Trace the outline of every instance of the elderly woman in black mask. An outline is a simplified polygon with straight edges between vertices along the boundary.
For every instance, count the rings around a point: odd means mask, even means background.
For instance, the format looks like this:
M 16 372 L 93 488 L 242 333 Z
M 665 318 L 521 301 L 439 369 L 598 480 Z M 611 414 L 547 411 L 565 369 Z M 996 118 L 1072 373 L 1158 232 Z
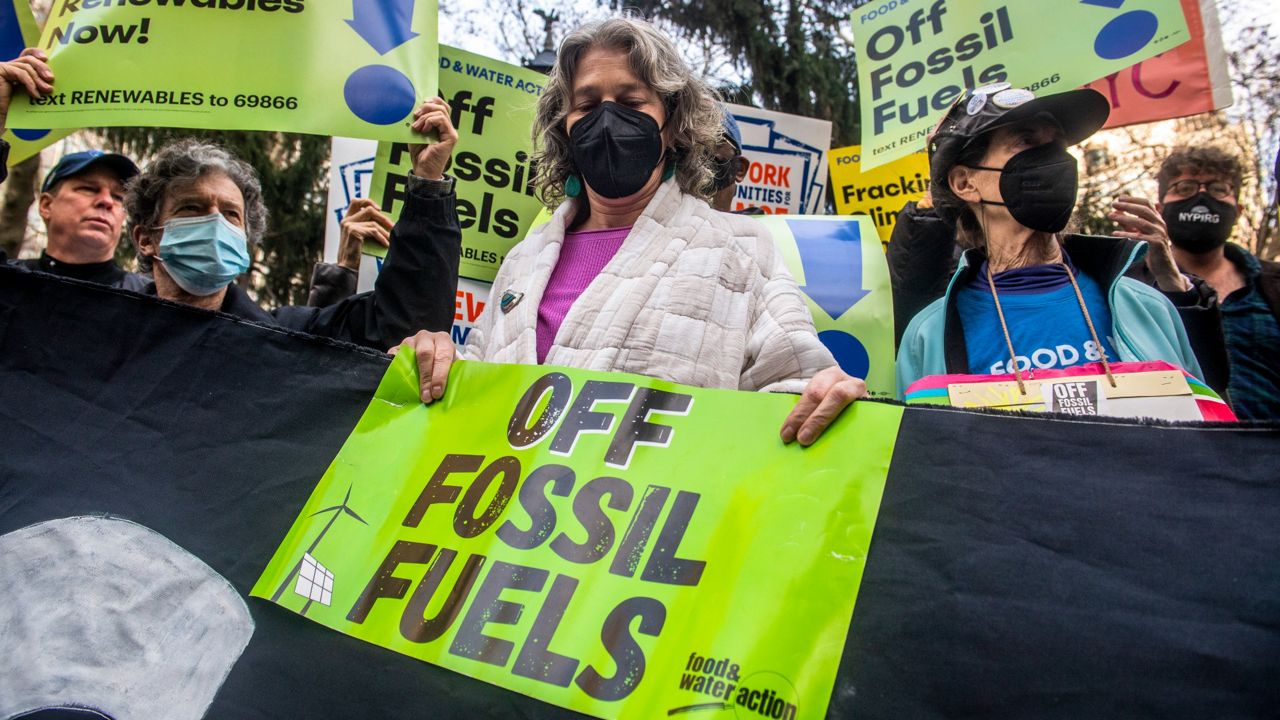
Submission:
M 1090 136 L 1105 123 L 1110 109 L 1103 95 L 1088 89 L 1037 98 L 1031 92 L 1003 83 L 967 91 L 948 112 L 929 141 L 932 200 L 940 215 L 956 227 L 958 244 L 968 248 L 944 295 L 917 314 L 903 333 L 897 363 L 899 396 L 915 381 L 928 375 L 969 374 L 1014 375 L 1020 385 L 1029 372 L 1100 362 L 1109 375 L 1109 361 L 1165 360 L 1199 377 L 1202 373 L 1175 307 L 1158 290 L 1123 275 L 1146 255 L 1147 243 L 1133 239 L 1063 234 L 1077 199 L 1077 165 L 1065 148 Z
M 810 444 L 850 402 L 866 393 L 862 380 L 844 374 L 818 339 L 805 303 L 765 228 L 755 220 L 715 211 L 706 203 L 712 184 L 712 155 L 722 133 L 723 111 L 711 91 L 688 69 L 672 42 L 647 22 L 631 18 L 616 18 L 578 28 L 565 39 L 540 101 L 534 130 L 539 192 L 549 206 L 558 206 L 551 220 L 508 254 L 495 280 L 490 301 L 460 355 L 467 359 L 630 372 L 701 387 L 802 393 L 802 398 L 779 430 L 783 441 Z M 411 339 L 419 360 L 425 402 L 440 397 L 453 349 L 444 336 L 423 334 Z

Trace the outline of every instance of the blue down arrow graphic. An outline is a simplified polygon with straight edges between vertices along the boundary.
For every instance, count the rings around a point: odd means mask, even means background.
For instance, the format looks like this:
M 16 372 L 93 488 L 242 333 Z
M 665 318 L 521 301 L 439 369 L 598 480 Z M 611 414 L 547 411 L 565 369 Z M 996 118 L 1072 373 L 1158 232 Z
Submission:
M 863 289 L 862 247 L 859 223 L 854 221 L 846 222 L 787 219 L 787 223 L 795 238 L 805 276 L 805 284 L 801 289 L 833 319 L 838 319 L 870 292 Z
M 381 55 L 383 55 L 420 35 L 411 29 L 415 0 L 353 0 L 353 18 L 346 21 L 351 28 Z

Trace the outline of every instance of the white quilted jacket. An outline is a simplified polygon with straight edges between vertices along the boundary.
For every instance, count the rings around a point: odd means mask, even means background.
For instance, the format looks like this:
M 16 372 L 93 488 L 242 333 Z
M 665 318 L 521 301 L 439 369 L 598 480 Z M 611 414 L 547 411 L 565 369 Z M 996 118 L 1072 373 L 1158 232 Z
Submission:
M 546 358 L 546 364 L 596 370 L 629 372 L 700 387 L 800 393 L 807 379 L 836 362 L 819 340 L 802 296 L 776 250 L 768 229 L 753 219 L 717 212 L 699 199 L 682 193 L 673 179 L 664 182 L 615 255 L 571 307 Z M 573 216 L 575 200 L 563 203 L 546 225 L 534 231 L 507 255 L 493 284 L 489 300 L 460 354 L 462 358 L 504 363 L 536 364 L 536 330 L 539 304 L 559 254 L 567 223 Z M 508 291 L 524 295 L 507 313 L 501 309 L 501 298 Z

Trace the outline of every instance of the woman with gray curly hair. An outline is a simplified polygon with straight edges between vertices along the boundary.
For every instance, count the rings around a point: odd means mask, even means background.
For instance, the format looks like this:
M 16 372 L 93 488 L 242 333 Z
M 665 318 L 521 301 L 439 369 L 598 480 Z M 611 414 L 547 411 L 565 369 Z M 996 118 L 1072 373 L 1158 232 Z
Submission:
M 164 147 L 145 170 L 129 183 L 125 202 L 129 234 L 137 251 L 140 268 L 153 274 L 154 280 L 143 289 L 146 294 L 204 309 L 216 310 L 265 324 L 356 343 L 382 351 L 399 339 L 420 329 L 439 330 L 451 327 L 461 239 L 452 182 L 441 175 L 457 138 L 442 100 L 432 98 L 417 111 L 415 131 L 437 130 L 440 140 L 417 153 L 415 192 L 421 193 L 419 235 L 401 239 L 390 248 L 375 289 L 324 308 L 288 306 L 269 311 L 261 309 L 234 281 L 250 267 L 252 249 L 266 233 L 267 215 L 257 171 L 224 148 L 190 138 Z
M 506 363 L 543 364 L 636 373 L 700 387 L 804 393 L 782 427 L 782 440 L 810 444 L 849 403 L 866 392 L 862 381 L 844 374 L 817 336 L 804 300 L 782 261 L 766 228 L 757 221 L 711 210 L 707 202 L 712 155 L 722 132 L 723 113 L 712 91 L 691 72 L 668 37 L 643 20 L 623 16 L 586 25 L 567 35 L 539 102 L 534 129 L 539 194 L 550 205 L 559 205 L 548 223 L 534 231 L 507 255 L 495 279 L 490 301 L 460 355 L 464 358 Z M 445 337 L 422 334 L 409 340 L 418 356 L 424 403 L 441 396 L 454 350 Z

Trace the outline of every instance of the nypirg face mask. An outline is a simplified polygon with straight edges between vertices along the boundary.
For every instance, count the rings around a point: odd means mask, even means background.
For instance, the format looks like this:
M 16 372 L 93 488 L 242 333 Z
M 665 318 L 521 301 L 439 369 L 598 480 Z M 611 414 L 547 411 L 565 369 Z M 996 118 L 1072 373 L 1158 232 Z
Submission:
M 158 254 L 169 276 L 185 291 L 195 296 L 209 296 L 226 287 L 251 265 L 245 233 L 218 213 L 206 216 L 174 218 L 165 224 Z
M 1168 227 L 1170 240 L 1175 246 L 1194 254 L 1209 252 L 1225 244 L 1237 220 L 1238 210 L 1234 205 L 1215 198 L 1204 191 L 1190 198 L 1165 204 L 1162 209 L 1162 215 Z
M 648 114 L 607 101 L 601 103 L 589 113 L 574 124 L 570 132 L 571 153 L 575 164 L 585 183 L 599 195 L 612 199 L 627 197 L 638 192 L 650 178 L 663 153 L 661 131 L 656 121 Z
M 1078 185 L 1078 167 L 1076 161 L 1060 143 L 1049 143 L 1022 151 L 1011 157 L 1003 168 L 970 166 L 975 168 L 1000 172 L 1000 189 L 1004 202 L 980 200 L 983 204 L 1005 206 L 1013 218 L 1023 226 L 1042 232 L 1057 233 L 1067 225 L 1076 201 Z

